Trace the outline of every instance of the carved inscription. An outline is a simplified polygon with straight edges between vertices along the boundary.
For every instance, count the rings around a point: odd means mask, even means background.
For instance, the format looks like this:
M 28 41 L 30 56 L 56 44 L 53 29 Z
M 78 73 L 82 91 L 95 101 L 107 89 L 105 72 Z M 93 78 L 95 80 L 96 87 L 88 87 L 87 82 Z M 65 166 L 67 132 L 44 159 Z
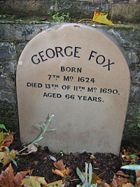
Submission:
M 37 53 L 32 55 L 31 58 L 31 62 L 36 65 L 47 61 L 56 58 L 56 59 L 63 58 L 68 58 L 72 57 L 77 58 L 81 58 L 80 53 L 82 53 L 82 47 L 78 46 L 72 47 L 74 46 L 67 46 L 64 48 L 56 46 L 57 47 L 52 48 L 48 48 L 44 50 L 42 50 Z M 92 50 L 89 52 L 88 61 L 98 64 L 104 68 L 105 68 L 109 71 L 111 71 L 111 67 L 116 63 L 110 60 L 112 59 L 107 58 L 104 54 L 101 54 L 94 50 Z M 69 72 L 75 72 L 75 67 L 72 67 L 71 69 L 68 67 L 66 67 L 66 71 Z M 63 66 L 62 69 L 64 68 Z
M 130 75 L 126 60 L 116 44 L 103 33 L 97 29 L 83 25 L 77 24 L 64 24 L 41 32 L 27 44 L 20 57 L 17 69 L 17 85 L 18 107 L 21 142 L 26 143 L 30 142 L 38 134 L 37 130 L 33 128 L 34 125 L 44 121 L 48 114 L 54 114 L 55 118 L 51 125 L 55 131 L 51 131 L 45 134 L 45 138 L 39 144 L 43 146 L 48 146 L 51 151 L 58 152 L 62 150 L 67 153 L 74 152 L 81 152 L 85 151 L 90 152 L 109 152 L 118 154 L 123 130 L 129 94 L 130 82 Z
M 46 83 L 38 82 L 27 82 L 26 85 L 29 88 L 41 89 L 42 88 L 46 90 L 45 92 L 42 92 L 42 97 L 45 98 L 53 98 L 58 99 L 73 100 L 84 101 L 99 102 L 103 102 L 104 104 L 104 100 L 103 96 L 107 94 L 116 96 L 120 95 L 119 90 L 115 88 L 114 89 L 110 88 L 103 87 L 99 88 L 96 87 L 96 81 L 94 77 L 88 77 L 81 76 L 81 73 L 85 70 L 81 67 L 77 67 L 61 66 L 60 69 L 60 73 L 59 75 L 55 74 L 48 74 L 46 78 Z M 76 76 L 65 75 L 71 72 L 76 74 Z M 101 94 L 101 96 L 99 97 L 94 96 L 94 93 Z M 59 80 L 61 80 L 65 83 L 63 85 L 59 84 Z M 84 86 L 78 85 L 78 83 L 84 83 Z M 61 91 L 65 91 L 66 93 L 62 95 Z M 54 82 L 55 80 L 55 84 L 50 82 Z M 89 93 L 88 97 L 87 94 L 87 93 Z M 52 91 L 54 92 L 50 92 L 50 90 Z M 74 82 L 74 84 L 71 83 Z M 81 95 L 79 94 L 80 92 L 81 94 Z M 86 93 L 85 95 L 83 94 Z M 58 91 L 59 89 L 59 93 Z
M 84 71 L 83 67 L 67 66 L 60 66 L 60 70 L 59 74 L 47 74 L 46 79 L 46 83 L 28 82 L 27 83 L 26 87 L 31 88 L 35 88 L 39 89 L 42 88 L 46 89 L 46 91 L 42 93 L 42 97 L 45 98 L 50 98 L 61 99 L 70 100 L 87 101 L 104 103 L 103 95 L 105 94 L 120 95 L 119 91 L 115 88 L 108 88 L 104 87 L 98 88 L 96 86 L 96 82 L 95 77 L 84 76 L 82 74 Z M 46 63 L 51 60 L 54 59 L 58 60 L 62 58 L 81 58 L 82 51 L 82 47 L 80 46 L 69 46 L 63 47 L 59 46 L 55 46 L 55 47 L 42 50 L 37 53 L 32 55 L 31 58 L 31 62 L 35 65 L 37 65 L 41 63 Z M 115 66 L 115 62 L 113 61 L 108 57 L 107 57 L 102 53 L 100 53 L 95 50 L 89 50 L 89 52 L 87 55 L 87 63 L 95 63 L 106 70 L 104 71 L 106 71 L 110 72 L 113 67 L 114 64 Z M 101 94 L 101 96 L 99 97 L 93 95 L 94 93 Z M 64 83 L 63 85 L 59 85 L 59 80 L 63 81 Z M 65 91 L 66 93 L 62 95 L 61 91 Z M 76 74 L 76 76 L 71 75 L 69 74 Z M 82 82 L 84 85 L 80 86 Z M 85 96 L 84 93 L 90 93 L 88 94 L 90 95 L 85 94 Z M 82 95 L 79 94 L 80 91 Z M 92 94 L 91 96 L 90 94 L 91 92 Z M 55 83 L 51 83 L 54 82 L 55 80 Z M 77 84 L 80 83 L 80 85 Z

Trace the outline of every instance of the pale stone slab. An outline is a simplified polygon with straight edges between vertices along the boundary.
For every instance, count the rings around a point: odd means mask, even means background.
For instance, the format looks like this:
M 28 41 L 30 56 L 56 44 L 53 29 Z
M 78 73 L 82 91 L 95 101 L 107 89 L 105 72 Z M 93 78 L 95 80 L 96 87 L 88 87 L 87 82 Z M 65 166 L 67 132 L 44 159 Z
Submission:
M 20 57 L 17 68 L 17 90 L 20 132 L 22 142 L 27 143 L 31 141 L 39 132 L 33 125 L 45 120 L 48 114 L 54 114 L 54 118 L 50 127 L 56 129 L 56 131 L 48 132 L 40 143 L 43 146 L 48 146 L 53 151 L 58 151 L 62 150 L 67 153 L 72 152 L 80 152 L 84 151 L 91 152 L 110 152 L 118 154 L 120 146 L 127 108 L 130 85 L 130 75 L 127 63 L 122 53 L 115 43 L 99 30 L 94 28 L 78 24 L 65 24 L 42 32 L 39 34 L 29 42 L 23 51 Z

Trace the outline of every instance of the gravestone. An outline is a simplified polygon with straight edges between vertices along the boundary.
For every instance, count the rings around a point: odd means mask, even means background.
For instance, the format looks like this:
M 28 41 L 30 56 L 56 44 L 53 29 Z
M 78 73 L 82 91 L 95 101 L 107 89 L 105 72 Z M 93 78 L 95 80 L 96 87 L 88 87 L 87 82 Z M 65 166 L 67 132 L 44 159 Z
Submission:
M 130 75 L 127 63 L 122 53 L 115 43 L 103 33 L 97 29 L 79 24 L 64 24 L 64 25 L 53 27 L 40 33 L 27 44 L 20 57 L 17 68 L 17 92 L 20 130 L 21 142 L 28 143 L 40 133 L 34 126 L 34 125 L 44 121 L 48 115 L 55 114 L 50 127 L 56 129 L 46 133 L 44 139 L 39 143 L 43 146 L 48 146 L 51 151 L 57 152 L 61 150 L 67 153 L 72 152 L 80 152 L 84 151 L 91 152 L 109 152 L 118 154 L 120 146 L 124 125 L 129 95 L 130 83 Z

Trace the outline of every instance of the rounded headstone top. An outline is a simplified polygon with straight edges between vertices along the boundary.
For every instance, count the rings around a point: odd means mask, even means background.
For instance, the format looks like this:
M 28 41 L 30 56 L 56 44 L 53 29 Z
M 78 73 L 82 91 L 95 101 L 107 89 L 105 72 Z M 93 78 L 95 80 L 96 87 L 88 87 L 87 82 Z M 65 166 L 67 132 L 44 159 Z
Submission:
M 27 44 L 20 57 L 17 69 L 17 90 L 20 128 L 21 138 L 23 142 L 28 142 L 37 135 L 37 132 L 33 125 L 45 120 L 48 114 L 54 114 L 54 119 L 51 125 L 56 129 L 55 131 L 46 133 L 45 139 L 41 142 L 41 145 L 47 145 L 53 151 L 75 152 L 79 151 L 100 152 L 107 152 L 118 153 L 121 140 L 127 107 L 130 85 L 130 75 L 127 63 L 121 51 L 115 43 L 102 32 L 95 28 L 80 24 L 65 24 L 53 27 L 40 33 Z

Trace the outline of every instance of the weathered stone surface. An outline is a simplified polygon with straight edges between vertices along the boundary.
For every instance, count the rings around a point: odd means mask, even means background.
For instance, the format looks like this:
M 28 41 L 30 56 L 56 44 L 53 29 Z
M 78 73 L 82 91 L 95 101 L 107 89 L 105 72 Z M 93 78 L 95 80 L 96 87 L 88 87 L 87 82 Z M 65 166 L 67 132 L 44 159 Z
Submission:
M 16 52 L 15 45 L 13 43 L 5 42 L 0 42 L 0 59 L 1 61 L 9 59 L 16 59 Z
M 128 112 L 127 114 L 125 127 L 123 139 L 128 142 L 128 141 L 135 144 L 140 147 L 138 141 L 139 143 L 140 132 L 137 126 L 137 125 L 140 120 L 140 76 L 139 72 L 140 66 L 139 67 L 140 61 L 140 42 L 139 37 L 140 39 L 140 34 L 139 30 L 135 29 L 127 28 L 129 29 L 122 29 L 119 28 L 115 29 L 110 29 L 106 31 L 114 37 L 115 37 L 119 44 L 122 48 L 129 65 L 131 76 L 131 80 L 132 80 L 131 84 L 130 99 L 129 98 Z
M 15 76 L 16 64 L 13 60 L 12 63 L 10 60 L 10 63 L 6 65 L 7 64 L 3 65 L 5 67 L 0 66 L 0 102 L 3 101 L 7 101 L 8 103 L 15 104 L 16 102 L 15 84 Z
M 124 21 L 139 22 L 140 10 L 139 12 L 140 6 L 140 2 L 137 0 L 131 0 L 134 2 L 132 3 L 129 1 L 111 0 L 107 1 L 105 0 L 99 1 L 101 0 L 64 0 L 31 0 L 3 0 L 5 1 L 0 1 L 0 11 L 4 13 L 22 15 L 41 15 L 45 16 L 49 14 L 51 13 L 49 12 L 57 12 L 61 11 L 70 13 L 72 17 L 76 17 L 80 18 L 80 17 L 85 15 L 86 16 L 92 17 L 93 11 L 100 8 L 105 11 L 109 11 L 110 9 L 111 14 L 111 18 L 118 21 Z
M 107 29 L 107 33 L 108 33 L 114 37 L 118 42 L 119 45 L 121 45 L 121 47 L 125 50 L 123 51 L 127 50 L 125 51 L 129 50 L 133 51 L 134 50 L 134 46 L 136 51 L 135 52 L 138 50 L 139 52 L 140 43 L 138 38 L 140 37 L 140 33 L 139 30 L 131 28 L 117 28 L 115 29 Z
M 43 30 L 47 29 L 50 25 L 50 23 L 38 24 L 16 24 L 12 23 L 14 24 L 1 24 L 0 31 L 1 35 L 0 36 L 0 40 L 11 41 L 27 41 L 31 40 L 34 36 Z
M 0 38 L 1 40 L 10 41 L 25 40 L 24 32 L 23 32 L 24 30 L 23 25 L 17 25 L 16 27 L 16 24 L 1 24 L 0 31 L 0 33 L 2 33 L 4 34 L 0 36 Z
M 136 126 L 140 117 L 139 118 L 140 115 L 138 111 L 140 111 L 140 104 L 139 106 L 140 101 L 138 101 L 139 96 L 138 95 L 139 89 L 138 89 L 140 81 L 140 75 L 139 71 L 140 67 L 140 34 L 139 30 L 136 29 L 132 27 L 128 28 L 116 28 L 112 29 L 105 27 L 101 27 L 105 31 L 111 36 L 116 39 L 123 50 L 123 52 L 128 60 L 131 75 L 132 83 L 132 94 L 130 94 L 130 104 L 129 105 L 124 134 L 125 139 L 127 139 L 127 135 L 129 132 L 129 136 L 128 138 L 133 142 L 134 138 L 130 138 L 131 132 L 129 128 L 129 123 L 127 123 L 127 120 L 130 121 L 134 120 L 131 126 L 134 126 L 135 132 L 135 136 L 139 136 Z M 39 32 L 44 28 L 47 23 L 45 24 L 29 24 L 25 23 L 19 24 L 12 22 L 13 23 L 5 24 L 0 24 L 0 39 L 1 43 L 5 43 L 4 45 L 10 47 L 14 49 L 12 55 L 8 53 L 8 58 L 16 58 L 16 60 L 6 60 L 6 55 L 4 59 L 0 57 L 1 61 L 0 66 L 0 73 L 2 76 L 6 74 L 11 80 L 15 81 L 15 77 L 16 76 L 12 73 L 16 71 L 15 70 L 17 61 L 20 54 L 25 45 L 26 45 L 27 41 L 25 41 L 26 38 L 28 39 L 33 37 L 34 36 L 33 32 L 38 33 Z M 8 104 L 5 103 L 0 100 L 0 107 L 1 105 L 0 112 L 0 116 L 1 122 L 5 122 L 10 125 L 10 121 L 13 120 L 17 126 L 17 115 L 13 115 L 13 116 L 12 120 L 7 113 L 6 110 L 8 110 Z M 3 87 L 6 87 L 7 82 L 3 79 L 1 79 L 0 85 L 4 85 L 0 87 L 0 91 L 4 90 L 5 91 L 7 90 Z M 11 97 L 15 100 L 11 100 L 10 108 L 11 107 L 15 112 L 15 107 L 16 99 L 14 96 Z M 37 27 L 37 32 L 33 29 L 33 31 L 31 32 L 25 32 L 25 25 L 32 30 L 31 28 Z M 15 93 L 15 83 L 14 81 L 14 85 L 12 82 L 12 87 L 10 90 Z M 135 102 L 134 103 L 131 97 L 133 97 L 134 98 Z M 2 106 L 7 109 L 3 110 L 2 111 Z M 23 33 L 23 30 L 25 34 L 26 33 L 26 37 Z M 7 75 L 8 71 L 10 71 L 11 72 Z M 6 95 L 9 95 L 9 87 L 8 90 L 8 94 Z M 15 55 L 15 50 L 17 53 L 17 55 Z M 28 34 L 30 35 L 28 38 Z M 7 52 L 3 53 L 7 54 Z M 135 96 L 136 96 L 136 100 L 135 100 Z M 5 115 L 4 113 L 5 110 Z
M 112 19 L 119 21 L 125 21 L 138 22 L 140 19 L 140 3 L 136 4 L 137 3 L 119 3 L 121 4 L 117 3 L 119 4 L 112 4 L 111 13 L 111 14 Z
M 27 43 L 27 41 L 25 42 L 21 42 L 16 44 L 17 53 L 18 59 L 20 55 Z
M 16 132 L 18 136 L 18 117 L 17 108 L 16 104 L 10 103 L 6 101 L 0 101 L 0 123 L 4 123 L 5 124 L 7 128 L 11 129 L 11 131 Z
M 6 90 L 5 92 L 4 90 L 0 92 L 0 100 L 4 102 L 8 102 L 9 104 L 14 102 L 15 100 L 15 94 L 13 92 L 9 92 Z
M 135 71 L 131 71 L 132 82 L 138 85 L 140 85 L 140 70 L 139 72 L 140 66 L 136 66 Z
M 16 60 L 11 60 L 9 61 L 5 60 L 5 62 L 0 62 L 0 123 L 2 123 L 6 124 L 7 127 L 13 131 L 18 131 L 18 116 L 16 106 L 16 95 L 15 84 L 15 80 L 16 62 L 17 64 Z
M 105 2 L 107 1 L 102 1 L 102 5 L 100 1 L 86 0 L 58 0 L 23 0 L 6 0 L 4 1 L 0 1 L 0 8 L 1 12 L 6 13 L 16 14 L 23 15 L 42 15 L 46 16 L 47 15 L 51 12 L 60 12 L 58 11 L 69 12 L 74 17 L 81 17 L 81 15 L 92 16 L 93 12 L 95 9 L 100 7 L 105 10 L 108 10 L 109 8 L 109 3 Z
M 140 84 L 138 85 L 132 85 L 131 88 L 130 94 L 131 92 L 130 102 L 137 102 L 135 103 L 140 102 Z
M 135 125 L 137 124 L 140 118 L 140 114 L 139 116 L 140 112 L 140 108 L 139 110 L 140 106 L 140 104 L 138 101 L 137 104 L 134 102 L 130 102 L 128 107 L 127 120 L 125 121 L 135 121 L 136 124 Z
M 23 15 L 28 14 L 30 15 L 36 13 L 36 14 L 40 12 L 40 14 L 43 13 L 46 13 L 49 7 L 48 6 L 48 1 L 46 0 L 39 1 L 33 0 L 23 0 L 25 1 L 20 0 L 16 0 L 14 1 L 10 0 L 6 0 L 4 1 L 0 1 L 1 12 L 2 10 L 4 12 L 9 11 L 9 13 L 13 13 L 11 12 L 14 11 L 18 14 Z M 42 12 L 41 11 L 42 9 Z
M 25 40 L 28 41 L 30 40 L 39 33 L 44 30 L 48 29 L 50 27 L 50 23 L 46 23 L 44 24 L 39 24 L 29 25 L 25 25 L 25 31 L 24 29 L 25 35 Z
M 15 77 L 16 66 L 17 62 L 16 60 L 10 60 L 12 61 L 0 62 L 0 76 L 5 78 L 6 79 L 11 78 L 11 80 L 14 76 Z
M 135 49 L 132 50 L 128 52 L 128 56 L 129 62 L 134 63 L 138 63 L 139 61 L 139 59 L 135 51 L 133 50 Z
M 13 60 L 10 61 L 0 62 L 0 123 L 2 123 L 6 124 L 6 126 L 14 132 L 17 131 L 18 133 L 18 117 L 16 103 L 16 94 L 15 81 L 15 77 L 16 65 L 17 61 Z
M 127 63 L 118 47 L 105 35 L 97 29 L 78 24 L 65 24 L 61 26 L 52 28 L 39 34 L 28 43 L 20 57 L 17 68 L 17 90 L 19 117 L 21 140 L 25 143 L 30 142 L 36 135 L 33 125 L 38 123 L 46 118 L 46 114 L 54 114 L 56 123 L 53 123 L 53 128 L 56 128 L 56 132 L 48 133 L 45 138 L 40 144 L 44 146 L 49 146 L 50 150 L 59 152 L 62 149 L 65 153 L 76 152 L 81 152 L 84 150 L 88 152 L 109 152 L 118 154 L 121 140 L 127 108 L 130 84 L 130 75 Z

